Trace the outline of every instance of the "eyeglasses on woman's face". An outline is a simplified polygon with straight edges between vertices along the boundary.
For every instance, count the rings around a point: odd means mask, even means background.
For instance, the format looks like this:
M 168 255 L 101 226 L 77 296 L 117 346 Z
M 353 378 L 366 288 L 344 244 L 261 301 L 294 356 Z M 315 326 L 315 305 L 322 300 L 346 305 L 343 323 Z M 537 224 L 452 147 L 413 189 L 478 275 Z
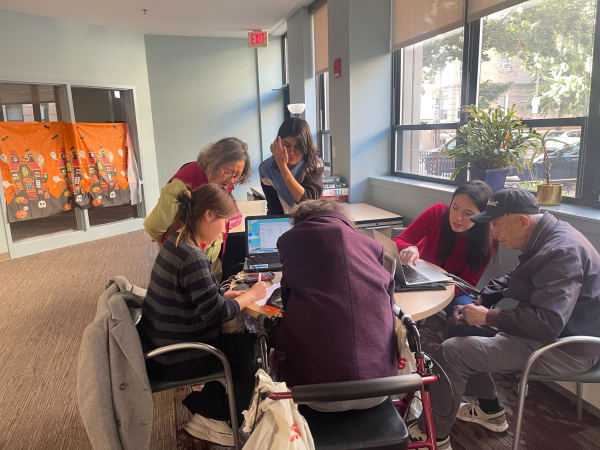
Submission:
M 244 172 L 237 172 L 230 170 L 225 170 L 222 168 L 219 169 L 222 171 L 224 180 L 229 180 L 233 179 L 235 181 L 239 180 L 242 176 Z

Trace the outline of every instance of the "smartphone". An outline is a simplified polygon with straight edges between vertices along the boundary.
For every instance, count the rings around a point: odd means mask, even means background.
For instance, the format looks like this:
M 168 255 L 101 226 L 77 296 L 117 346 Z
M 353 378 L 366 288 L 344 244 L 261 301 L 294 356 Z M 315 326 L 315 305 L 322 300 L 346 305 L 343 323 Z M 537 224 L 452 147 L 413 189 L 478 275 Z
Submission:
M 264 281 L 273 280 L 275 277 L 275 273 L 271 272 L 265 272 L 260 274 L 262 276 L 260 277 L 261 281 Z M 245 282 L 250 283 L 257 282 L 258 280 L 258 274 L 246 274 L 248 275 L 244 275 L 244 278 Z

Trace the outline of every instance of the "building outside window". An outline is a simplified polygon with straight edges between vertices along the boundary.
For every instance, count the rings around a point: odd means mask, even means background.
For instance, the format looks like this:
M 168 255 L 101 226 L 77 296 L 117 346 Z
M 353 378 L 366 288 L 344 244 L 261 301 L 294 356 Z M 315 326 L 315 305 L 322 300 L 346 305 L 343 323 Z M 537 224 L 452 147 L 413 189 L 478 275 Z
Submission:
M 551 179 L 566 185 L 566 202 L 599 207 L 600 178 L 596 177 L 594 168 L 600 166 L 600 150 L 597 121 L 599 107 L 593 103 L 600 95 L 600 83 L 592 83 L 593 75 L 600 77 L 600 55 L 593 56 L 594 37 L 598 29 L 596 18 L 598 5 L 596 0 L 565 2 L 561 0 L 530 0 L 505 8 L 507 2 L 497 1 L 498 11 L 482 16 L 469 10 L 467 14 L 468 28 L 459 27 L 421 40 L 413 38 L 394 52 L 394 126 L 393 153 L 395 166 L 391 171 L 397 175 L 448 182 L 454 170 L 454 162 L 441 154 L 441 148 L 466 120 L 460 112 L 462 106 L 476 104 L 481 108 L 500 107 L 506 110 L 514 106 L 518 117 L 527 125 L 541 133 L 548 131 L 562 142 L 552 144 Z M 543 175 L 541 158 L 536 156 L 532 170 L 520 174 L 514 169 L 507 178 L 507 186 L 531 186 L 540 181 Z M 526 157 L 534 157 L 531 150 Z M 456 181 L 465 180 L 466 175 Z

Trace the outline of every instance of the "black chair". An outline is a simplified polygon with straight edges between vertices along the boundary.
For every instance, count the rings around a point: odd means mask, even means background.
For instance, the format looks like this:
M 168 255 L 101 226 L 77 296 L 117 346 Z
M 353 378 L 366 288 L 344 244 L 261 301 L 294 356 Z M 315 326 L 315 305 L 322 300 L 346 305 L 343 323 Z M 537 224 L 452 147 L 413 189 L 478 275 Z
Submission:
M 351 400 L 401 394 L 420 390 L 423 385 L 421 375 L 413 374 L 376 379 L 312 385 L 296 386 L 291 389 L 291 397 L 295 403 L 300 404 L 299 411 L 306 420 L 312 435 L 316 450 L 349 450 L 353 449 L 374 450 L 403 450 L 409 445 L 411 438 L 405 423 L 389 397 L 379 405 L 369 409 L 338 412 L 319 412 L 305 405 L 307 403 Z
M 223 370 L 205 376 L 189 379 L 177 381 L 169 381 L 154 379 L 149 376 L 152 393 L 183 387 L 206 383 L 212 381 L 217 381 L 224 382 L 227 391 L 229 407 L 230 411 L 231 427 L 233 431 L 234 447 L 235 450 L 240 450 L 239 436 L 237 430 L 238 429 L 237 416 L 231 370 L 229 363 L 225 355 L 219 350 L 209 345 L 201 343 L 181 343 L 162 347 L 144 354 L 144 359 L 147 360 L 166 353 L 183 350 L 200 350 L 215 355 L 223 363 Z M 134 325 L 137 325 L 141 319 L 142 309 L 129 307 L 129 311 Z

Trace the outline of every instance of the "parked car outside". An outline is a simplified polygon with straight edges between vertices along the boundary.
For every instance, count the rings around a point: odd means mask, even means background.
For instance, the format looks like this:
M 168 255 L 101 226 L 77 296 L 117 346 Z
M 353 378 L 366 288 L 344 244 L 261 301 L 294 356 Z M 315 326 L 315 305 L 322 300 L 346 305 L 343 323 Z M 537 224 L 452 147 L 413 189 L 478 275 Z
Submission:
M 548 158 L 551 165 L 550 172 L 550 176 L 552 180 L 556 180 L 577 179 L 579 163 L 580 141 L 569 145 L 561 149 L 548 154 Z M 535 181 L 544 180 L 546 173 L 546 167 L 543 162 L 543 154 L 535 157 L 532 166 L 531 173 L 526 169 L 523 170 L 519 177 L 521 181 Z
M 579 142 L 581 138 L 581 130 L 556 130 L 548 133 L 547 138 L 555 139 L 561 142 L 549 141 L 546 146 L 548 152 L 553 152 L 557 150 L 561 149 L 567 145 L 573 144 Z

